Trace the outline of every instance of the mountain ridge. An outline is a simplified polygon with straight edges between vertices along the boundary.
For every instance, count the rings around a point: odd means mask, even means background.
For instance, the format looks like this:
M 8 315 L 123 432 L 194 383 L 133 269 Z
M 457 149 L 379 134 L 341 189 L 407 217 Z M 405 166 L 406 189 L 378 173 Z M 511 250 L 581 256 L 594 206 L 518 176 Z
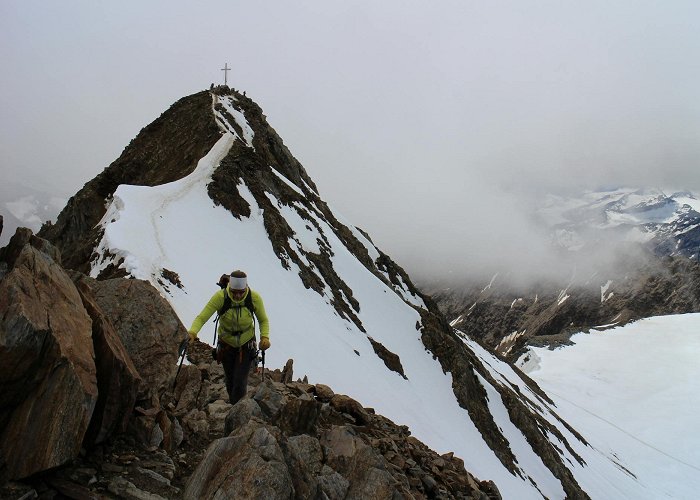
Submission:
M 588 498 L 580 482 L 600 495 L 606 481 L 632 484 L 608 456 L 591 450 L 584 438 L 559 418 L 541 390 L 512 367 L 502 366 L 508 377 L 486 366 L 496 362 L 475 355 L 467 339 L 456 335 L 432 301 L 414 287 L 408 275 L 354 226 L 345 224 L 321 199 L 309 177 L 267 123 L 261 109 L 239 93 L 225 87 L 181 99 L 150 126 L 144 129 L 118 159 L 74 196 L 53 225 L 45 225 L 40 234 L 56 244 L 65 255 L 67 264 L 100 280 L 122 276 L 146 279 L 168 299 L 183 322 L 191 320 L 211 293 L 214 280 L 231 265 L 247 269 L 254 289 L 262 291 L 270 318 L 280 318 L 279 334 L 273 334 L 267 362 L 281 364 L 290 356 L 301 366 L 301 372 L 377 409 L 390 418 L 409 424 L 413 432 L 437 449 L 453 449 L 478 476 L 494 480 L 502 492 L 524 498 L 551 497 Z M 159 159 L 174 164 L 174 172 L 158 174 Z M 192 119 L 204 137 L 187 135 L 187 121 Z M 192 153 L 178 164 L 178 148 L 184 144 L 198 158 Z M 594 478 L 601 473 L 607 478 L 602 484 Z

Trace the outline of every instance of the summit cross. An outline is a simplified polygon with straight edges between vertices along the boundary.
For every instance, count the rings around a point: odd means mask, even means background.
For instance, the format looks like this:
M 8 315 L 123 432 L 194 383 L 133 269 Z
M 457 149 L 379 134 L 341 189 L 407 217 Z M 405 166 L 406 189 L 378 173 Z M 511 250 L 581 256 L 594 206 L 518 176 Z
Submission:
M 224 84 L 226 87 L 227 83 L 227 72 L 231 70 L 231 68 L 228 68 L 227 63 L 225 63 L 225 67 L 220 70 L 225 72 L 225 82 Z

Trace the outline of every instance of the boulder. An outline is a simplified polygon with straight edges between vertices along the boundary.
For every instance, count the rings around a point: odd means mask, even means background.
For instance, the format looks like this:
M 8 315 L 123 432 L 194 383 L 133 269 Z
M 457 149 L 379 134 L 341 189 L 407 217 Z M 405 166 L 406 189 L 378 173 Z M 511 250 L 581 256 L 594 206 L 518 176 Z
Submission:
M 184 491 L 183 498 L 188 499 L 213 498 L 245 498 L 288 499 L 294 497 L 294 487 L 284 457 L 273 428 L 256 419 L 252 419 L 238 429 L 229 437 L 218 439 L 209 446 L 203 459 L 190 478 Z
M 232 432 L 246 423 L 253 417 L 263 418 L 262 410 L 255 400 L 248 398 L 243 398 L 234 405 L 227 415 L 225 420 L 224 435 L 228 435 Z
M 176 371 L 180 344 L 188 338 L 186 330 L 170 305 L 149 282 L 140 280 L 119 278 L 102 281 L 93 281 L 92 286 L 97 304 L 111 320 L 143 381 L 138 395 L 138 399 L 147 399 L 154 394 L 158 395 L 164 392 L 172 381 Z
M 276 383 L 266 378 L 258 387 L 253 397 L 267 417 L 276 417 L 286 400 L 286 398 L 278 389 L 275 385 Z
M 315 392 L 318 399 L 323 402 L 329 402 L 334 395 L 333 390 L 329 386 L 322 384 L 315 384 Z
M 323 498 L 315 492 L 324 491 L 323 484 L 318 478 L 323 468 L 323 455 L 320 443 L 315 437 L 303 434 L 288 438 L 286 444 L 283 449 L 288 467 L 291 474 L 297 498 Z M 330 498 L 345 498 L 343 496 L 326 495 Z M 348 484 L 340 475 L 341 480 Z
M 278 427 L 291 436 L 302 434 L 315 434 L 318 421 L 321 414 L 321 403 L 312 399 L 304 399 L 300 397 L 288 400 L 282 407 L 276 423 Z
M 228 413 L 232 409 L 232 405 L 226 401 L 220 399 L 210 403 L 207 407 L 207 412 L 209 416 L 210 428 L 213 432 L 219 434 L 224 432 L 225 423 Z
M 29 229 L 20 228 L 0 254 L 7 270 L 0 282 L 0 384 L 0 468 L 6 478 L 20 478 L 63 464 L 77 456 L 97 401 L 98 392 L 92 338 L 92 322 L 72 281 L 60 264 L 60 254 L 49 243 L 34 236 Z
M 339 394 L 332 395 L 330 402 L 331 406 L 341 413 L 345 413 L 353 417 L 359 425 L 364 425 L 369 421 L 370 417 L 368 413 L 361 404 L 348 396 Z
M 396 482 L 386 468 L 386 461 L 358 436 L 351 426 L 334 426 L 321 436 L 320 442 L 326 458 L 326 464 L 349 481 L 349 487 L 348 496 L 352 498 L 391 498 L 395 490 Z

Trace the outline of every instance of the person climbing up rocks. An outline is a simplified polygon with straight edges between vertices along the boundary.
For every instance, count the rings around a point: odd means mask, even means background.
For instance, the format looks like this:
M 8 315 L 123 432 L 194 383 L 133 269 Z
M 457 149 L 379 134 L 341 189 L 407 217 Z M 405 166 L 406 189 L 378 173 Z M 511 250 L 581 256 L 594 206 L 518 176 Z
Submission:
M 264 351 L 270 347 L 269 332 L 269 323 L 261 296 L 255 291 L 249 288 L 246 273 L 237 269 L 230 276 L 224 275 L 219 281 L 220 290 L 214 294 L 201 312 L 194 320 L 189 330 L 190 342 L 194 342 L 203 325 L 209 320 L 214 313 L 218 313 L 218 340 L 215 352 L 216 359 L 223 364 L 227 391 L 231 405 L 235 404 L 246 394 L 248 377 L 251 365 L 257 354 L 255 331 L 255 318 L 258 322 L 260 333 L 260 349 Z

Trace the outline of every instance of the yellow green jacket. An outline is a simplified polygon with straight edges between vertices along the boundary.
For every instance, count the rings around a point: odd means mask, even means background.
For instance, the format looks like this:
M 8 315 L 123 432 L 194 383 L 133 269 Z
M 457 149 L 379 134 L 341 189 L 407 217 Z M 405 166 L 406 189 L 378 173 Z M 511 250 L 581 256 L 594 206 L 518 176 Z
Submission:
M 232 306 L 219 320 L 218 335 L 220 340 L 234 347 L 238 347 L 246 343 L 255 337 L 253 318 L 245 303 L 246 294 L 251 294 L 255 313 L 259 326 L 261 337 L 269 337 L 269 323 L 261 296 L 249 288 L 241 300 L 234 300 L 230 293 L 228 286 L 214 294 L 201 312 L 195 319 L 188 331 L 197 335 L 204 324 L 224 306 L 224 293 L 228 293 Z

